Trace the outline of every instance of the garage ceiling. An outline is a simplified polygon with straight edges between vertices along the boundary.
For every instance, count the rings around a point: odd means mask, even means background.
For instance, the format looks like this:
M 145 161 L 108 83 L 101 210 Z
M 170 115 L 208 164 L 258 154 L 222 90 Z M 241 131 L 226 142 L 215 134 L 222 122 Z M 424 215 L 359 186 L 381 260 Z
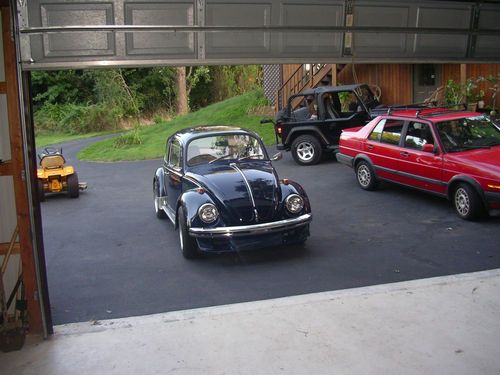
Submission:
M 412 63 L 433 62 L 498 62 L 500 55 L 500 4 L 496 2 L 467 1 L 341 0 L 159 0 L 95 0 L 91 1 L 65 0 L 17 0 L 22 51 L 22 66 L 24 70 L 78 68 L 104 66 L 197 65 L 206 64 L 264 64 L 302 62 L 371 63 L 404 62 Z

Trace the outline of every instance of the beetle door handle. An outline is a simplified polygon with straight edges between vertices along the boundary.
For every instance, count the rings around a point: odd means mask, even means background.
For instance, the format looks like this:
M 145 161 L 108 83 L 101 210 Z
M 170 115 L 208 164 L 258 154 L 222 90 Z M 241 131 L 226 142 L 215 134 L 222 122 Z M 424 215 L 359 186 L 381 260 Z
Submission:
M 367 147 L 370 151 L 371 150 L 375 147 L 373 145 L 369 144 L 368 143 Z
M 400 154 L 401 156 L 406 158 L 407 157 L 409 156 L 409 153 L 405 151 L 404 151 L 400 152 Z

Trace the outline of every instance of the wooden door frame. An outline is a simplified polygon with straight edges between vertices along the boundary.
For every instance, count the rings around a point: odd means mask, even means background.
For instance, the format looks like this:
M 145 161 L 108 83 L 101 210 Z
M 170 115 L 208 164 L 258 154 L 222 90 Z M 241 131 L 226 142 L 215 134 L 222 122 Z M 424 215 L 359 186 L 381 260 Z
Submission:
M 42 334 L 46 336 L 52 332 L 52 324 L 43 251 L 43 243 L 41 237 L 41 219 L 38 200 L 33 198 L 31 192 L 36 191 L 35 183 L 36 159 L 33 137 L 22 124 L 32 123 L 31 112 L 26 110 L 24 103 L 31 103 L 29 99 L 25 102 L 25 95 L 29 95 L 29 73 L 24 73 L 21 80 L 20 68 L 17 63 L 16 43 L 13 39 L 12 27 L 13 22 L 11 9 L 7 0 L 0 0 L 0 5 L 2 21 L 2 30 L 5 73 L 5 82 L 0 85 L 0 93 L 6 94 L 11 150 L 11 160 L 4 164 L 0 170 L 0 176 L 13 176 L 17 222 L 19 229 L 19 250 L 22 266 L 22 277 L 27 304 L 28 330 L 29 334 Z

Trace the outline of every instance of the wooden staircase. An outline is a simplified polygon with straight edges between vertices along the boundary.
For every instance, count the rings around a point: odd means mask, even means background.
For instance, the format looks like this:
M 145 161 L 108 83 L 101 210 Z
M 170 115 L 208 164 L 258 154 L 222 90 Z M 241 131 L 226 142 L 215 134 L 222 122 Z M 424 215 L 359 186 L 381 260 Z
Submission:
M 285 107 L 288 99 L 292 95 L 299 93 L 305 89 L 317 87 L 321 85 L 336 85 L 337 64 L 301 64 L 290 76 L 286 82 L 279 88 L 276 94 L 275 108 L 276 112 Z M 297 100 L 291 103 L 294 109 L 300 105 L 301 99 L 297 97 Z

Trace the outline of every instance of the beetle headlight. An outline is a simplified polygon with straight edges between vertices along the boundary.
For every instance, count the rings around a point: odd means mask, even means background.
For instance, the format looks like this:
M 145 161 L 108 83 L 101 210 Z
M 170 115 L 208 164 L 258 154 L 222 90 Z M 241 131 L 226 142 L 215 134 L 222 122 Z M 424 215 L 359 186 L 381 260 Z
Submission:
M 304 205 L 304 201 L 302 197 L 296 194 L 290 194 L 285 200 L 285 205 L 287 209 L 290 213 L 295 214 L 299 213 L 303 209 Z
M 213 204 L 209 203 L 205 203 L 199 208 L 198 213 L 199 218 L 204 222 L 208 224 L 213 222 L 217 220 L 219 213 L 217 209 Z

